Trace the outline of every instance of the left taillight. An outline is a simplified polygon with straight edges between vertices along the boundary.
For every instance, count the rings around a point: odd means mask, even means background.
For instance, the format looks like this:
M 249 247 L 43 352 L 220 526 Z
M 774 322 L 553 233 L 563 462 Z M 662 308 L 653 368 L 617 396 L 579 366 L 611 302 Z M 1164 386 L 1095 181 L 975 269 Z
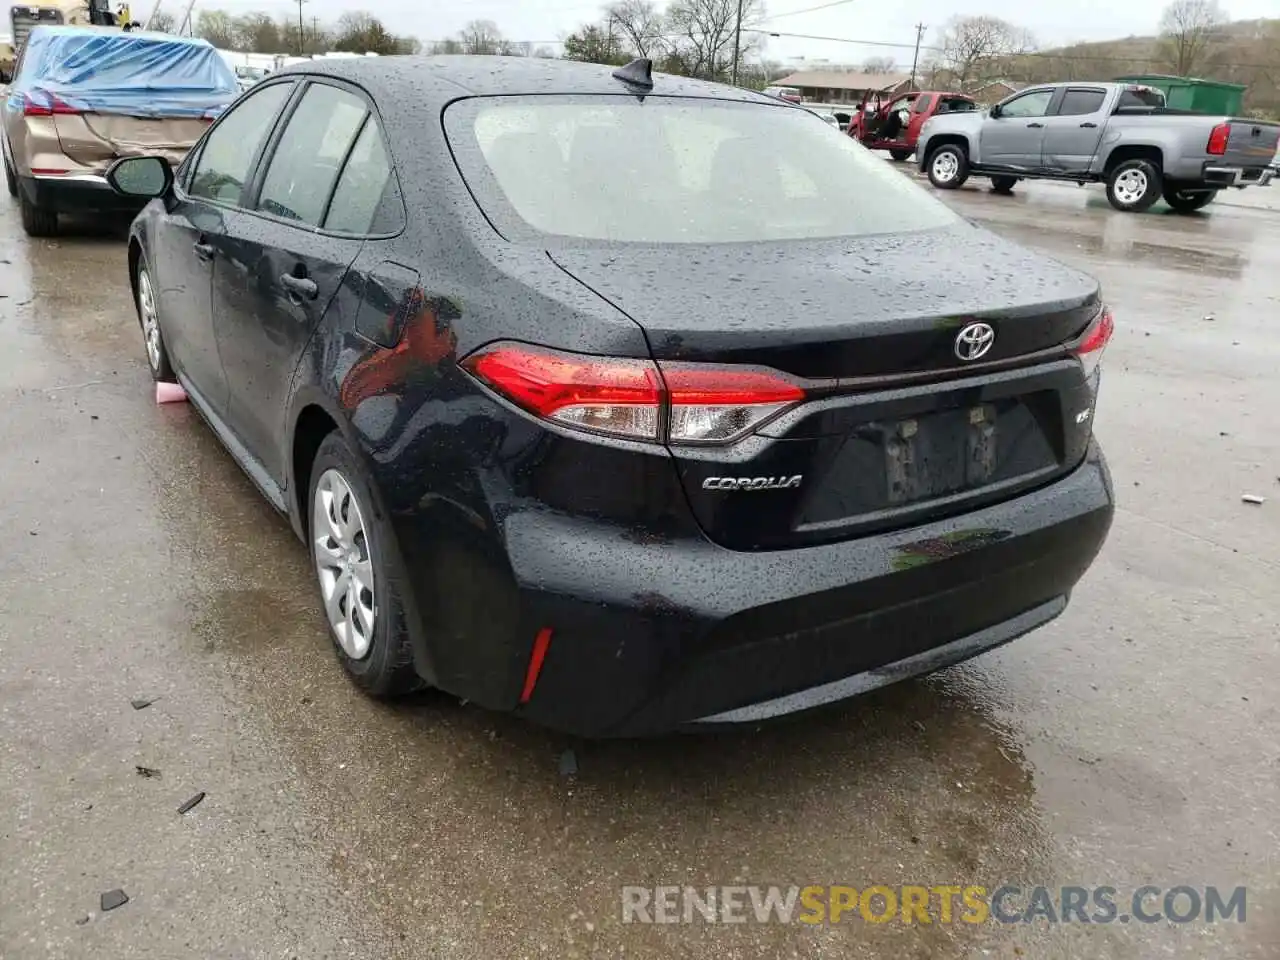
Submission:
M 1104 351 L 1113 335 L 1115 326 L 1113 312 L 1105 305 L 1086 331 L 1079 344 L 1073 352 L 1081 362 L 1086 378 L 1091 378 L 1100 365 Z
M 39 116 L 78 115 L 84 113 L 82 109 L 57 97 L 50 96 L 48 103 L 42 103 L 33 98 L 30 94 L 25 94 L 23 100 L 23 115 L 27 117 Z
M 658 443 L 689 444 L 723 444 L 735 441 L 805 397 L 803 387 L 777 372 L 712 364 L 676 363 L 656 364 L 648 360 L 595 357 L 501 342 L 481 349 L 462 361 L 462 367 L 495 392 L 537 417 L 592 433 Z

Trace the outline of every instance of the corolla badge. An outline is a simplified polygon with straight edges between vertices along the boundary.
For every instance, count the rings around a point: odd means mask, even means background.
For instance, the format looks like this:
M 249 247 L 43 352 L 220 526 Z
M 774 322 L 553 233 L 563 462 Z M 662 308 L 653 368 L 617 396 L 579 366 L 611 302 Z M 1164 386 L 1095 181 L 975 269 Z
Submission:
M 802 481 L 802 474 L 793 476 L 747 477 L 710 477 L 703 481 L 702 488 L 708 490 L 760 491 L 798 488 Z
M 962 361 L 973 361 L 979 359 L 989 352 L 994 343 L 995 332 L 992 326 L 984 322 L 973 322 L 963 327 L 957 335 L 954 347 L 955 354 Z

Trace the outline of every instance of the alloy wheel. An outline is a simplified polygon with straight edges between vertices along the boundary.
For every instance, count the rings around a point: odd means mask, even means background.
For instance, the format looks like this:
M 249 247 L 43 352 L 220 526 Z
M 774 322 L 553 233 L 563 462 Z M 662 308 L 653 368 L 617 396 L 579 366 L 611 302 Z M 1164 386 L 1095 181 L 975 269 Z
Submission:
M 312 516 L 313 555 L 325 609 L 330 625 L 343 652 L 353 660 L 361 660 L 368 656 L 372 646 L 377 613 L 374 578 L 367 531 L 360 505 L 351 486 L 337 469 L 328 469 L 320 477 L 315 488 Z
M 161 337 L 153 290 L 148 272 L 144 269 L 139 272 L 138 281 L 138 302 L 146 349 L 150 365 L 153 371 L 159 371 L 161 363 Z
M 948 152 L 940 152 L 933 161 L 933 172 L 936 179 L 942 182 L 949 182 L 956 177 L 958 170 L 958 161 L 954 153 Z
M 1120 174 L 1116 179 L 1114 187 L 1115 196 L 1123 205 L 1130 205 L 1138 203 L 1148 190 L 1148 178 L 1142 170 L 1136 169 L 1131 169 Z

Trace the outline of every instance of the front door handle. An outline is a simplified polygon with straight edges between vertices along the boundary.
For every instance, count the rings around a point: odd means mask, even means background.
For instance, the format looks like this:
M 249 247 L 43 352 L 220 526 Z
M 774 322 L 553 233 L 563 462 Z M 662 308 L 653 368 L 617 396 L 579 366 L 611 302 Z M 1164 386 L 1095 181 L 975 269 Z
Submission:
M 1039 122 L 1032 122 L 1027 124 L 1028 128 L 1043 128 L 1044 124 Z
M 201 260 L 207 262 L 212 260 L 216 253 L 216 248 L 208 243 L 198 242 L 193 245 L 193 249 L 197 257 Z
M 291 274 L 285 274 L 280 277 L 280 282 L 290 294 L 299 298 L 310 300 L 316 299 L 319 291 L 316 283 L 308 278 L 295 276 Z
M 1080 128 L 1088 128 L 1090 129 L 1097 128 L 1098 124 L 1095 122 L 1087 121 L 1080 124 Z

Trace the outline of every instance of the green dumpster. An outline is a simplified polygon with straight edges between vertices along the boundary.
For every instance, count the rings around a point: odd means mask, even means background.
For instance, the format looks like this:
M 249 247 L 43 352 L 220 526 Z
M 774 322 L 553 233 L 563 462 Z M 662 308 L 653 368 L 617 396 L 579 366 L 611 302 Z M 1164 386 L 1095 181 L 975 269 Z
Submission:
M 1194 78 L 1159 75 L 1135 75 L 1116 78 L 1116 82 L 1140 84 L 1161 90 L 1165 95 L 1168 108 L 1193 111 L 1199 113 L 1232 116 L 1239 115 L 1243 109 L 1243 98 L 1246 88 L 1242 85 Z

